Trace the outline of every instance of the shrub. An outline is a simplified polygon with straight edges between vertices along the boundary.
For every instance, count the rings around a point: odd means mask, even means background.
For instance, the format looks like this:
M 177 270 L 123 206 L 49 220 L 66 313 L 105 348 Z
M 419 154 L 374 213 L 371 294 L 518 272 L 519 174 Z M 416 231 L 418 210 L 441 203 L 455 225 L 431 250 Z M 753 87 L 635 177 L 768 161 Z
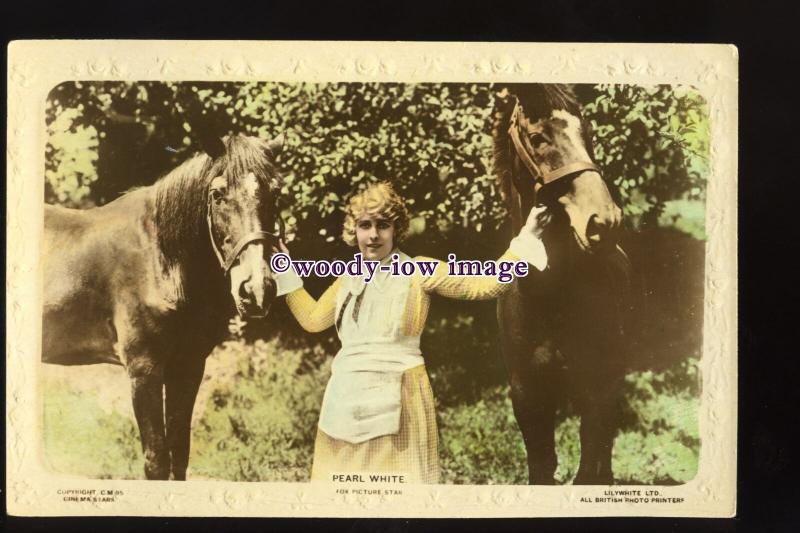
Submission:
M 676 484 L 691 480 L 697 472 L 700 441 L 698 419 L 697 359 L 689 358 L 678 366 L 661 372 L 648 371 L 630 374 L 626 380 L 624 395 L 628 418 L 615 439 L 612 460 L 615 482 L 629 484 Z M 478 401 L 440 409 L 440 450 L 444 482 L 464 484 L 527 484 L 527 457 L 522 437 L 514 417 L 508 387 L 504 385 L 484 390 Z M 576 474 L 580 456 L 580 419 L 567 408 L 559 414 L 555 438 L 559 463 L 555 475 L 557 483 L 570 483 Z
M 318 349 L 285 350 L 275 341 L 258 340 L 252 344 L 236 341 L 225 342 L 213 355 L 229 362 L 236 370 L 229 380 L 215 382 L 207 397 L 203 412 L 194 425 L 190 467 L 192 476 L 241 481 L 303 481 L 309 478 L 313 447 L 322 395 L 330 372 L 328 361 L 317 367 L 307 365 L 305 361 L 319 359 Z

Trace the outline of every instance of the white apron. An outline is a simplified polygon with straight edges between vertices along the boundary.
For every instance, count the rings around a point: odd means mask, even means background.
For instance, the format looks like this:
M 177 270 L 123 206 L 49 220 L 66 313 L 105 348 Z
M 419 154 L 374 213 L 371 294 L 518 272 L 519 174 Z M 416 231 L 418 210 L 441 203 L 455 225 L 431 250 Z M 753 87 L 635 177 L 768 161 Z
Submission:
M 424 364 L 419 348 L 420 336 L 409 337 L 402 334 L 403 317 L 411 281 L 411 277 L 393 276 L 383 272 L 377 272 L 369 284 L 365 284 L 362 278 L 345 277 L 338 293 L 335 318 L 342 347 L 332 362 L 332 374 L 325 391 L 320 415 L 319 428 L 333 438 L 356 444 L 381 436 L 398 433 L 400 424 L 402 375 L 405 370 Z M 401 262 L 412 261 L 410 257 L 396 250 Z M 392 254 L 383 263 L 388 265 Z

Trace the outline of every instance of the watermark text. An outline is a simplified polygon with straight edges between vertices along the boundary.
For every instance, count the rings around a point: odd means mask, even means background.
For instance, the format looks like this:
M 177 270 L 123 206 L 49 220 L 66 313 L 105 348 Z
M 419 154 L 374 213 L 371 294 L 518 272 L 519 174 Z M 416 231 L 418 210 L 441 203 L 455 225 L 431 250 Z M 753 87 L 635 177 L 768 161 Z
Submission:
M 287 272 L 291 267 L 299 277 L 309 277 L 313 275 L 319 277 L 333 276 L 338 277 L 345 275 L 356 277 L 363 277 L 366 283 L 370 282 L 379 271 L 394 276 L 402 276 L 409 277 L 418 274 L 424 277 L 430 277 L 435 275 L 440 266 L 446 266 L 448 276 L 465 276 L 469 277 L 484 276 L 496 277 L 499 283 L 510 283 L 514 278 L 527 276 L 529 264 L 524 261 L 498 261 L 458 260 L 454 254 L 449 254 L 447 264 L 437 260 L 423 260 L 401 261 L 399 254 L 393 254 L 389 261 L 364 260 L 361 253 L 355 254 L 352 260 L 346 262 L 342 260 L 327 261 L 323 260 L 294 260 L 284 253 L 277 253 L 272 256 L 270 263 L 273 272 L 278 274 Z

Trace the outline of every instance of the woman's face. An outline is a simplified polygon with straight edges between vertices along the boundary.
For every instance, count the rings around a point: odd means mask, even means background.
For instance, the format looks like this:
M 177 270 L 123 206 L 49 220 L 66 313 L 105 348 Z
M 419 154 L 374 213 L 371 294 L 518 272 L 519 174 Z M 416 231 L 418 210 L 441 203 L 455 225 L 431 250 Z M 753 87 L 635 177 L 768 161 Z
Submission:
M 359 249 L 365 260 L 381 260 L 388 256 L 393 249 L 394 245 L 394 225 L 392 221 L 385 218 L 380 213 L 365 213 L 356 220 L 356 237 Z

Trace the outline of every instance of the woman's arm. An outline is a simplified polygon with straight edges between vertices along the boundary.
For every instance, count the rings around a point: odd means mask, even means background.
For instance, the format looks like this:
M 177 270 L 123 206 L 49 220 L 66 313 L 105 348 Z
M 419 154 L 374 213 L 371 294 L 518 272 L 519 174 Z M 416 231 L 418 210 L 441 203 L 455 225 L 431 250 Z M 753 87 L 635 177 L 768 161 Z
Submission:
M 315 300 L 303 287 L 303 281 L 291 267 L 287 271 L 275 275 L 278 296 L 286 294 L 286 302 L 291 312 L 303 329 L 310 332 L 321 332 L 334 324 L 334 318 L 337 294 L 341 283 L 340 277 L 323 293 L 319 300 Z M 289 250 L 283 242 L 279 240 L 278 249 L 273 249 L 274 252 L 280 252 L 289 255 Z
M 448 265 L 440 261 L 433 276 L 423 278 L 421 285 L 426 292 L 439 294 L 446 297 L 469 300 L 482 300 L 495 298 L 510 289 L 511 283 L 501 283 L 496 276 L 450 276 L 448 270 Z M 498 259 L 497 264 L 503 261 L 514 262 L 523 260 L 542 272 L 547 266 L 547 258 L 545 249 L 541 239 L 542 219 L 547 216 L 545 207 L 538 207 L 531 210 L 525 224 L 518 235 L 511 241 L 510 248 Z
M 496 298 L 511 288 L 511 283 L 499 283 L 497 276 L 468 276 L 448 275 L 448 264 L 437 260 L 438 265 L 433 276 L 422 277 L 421 286 L 425 292 L 438 294 L 446 297 L 467 300 L 483 300 Z M 505 261 L 513 262 L 520 261 L 519 257 L 509 250 L 500 257 L 496 262 Z M 415 260 L 428 261 L 437 261 L 430 258 L 420 257 Z
M 337 294 L 341 283 L 342 278 L 338 278 L 323 294 L 317 301 L 302 287 L 286 295 L 286 302 L 291 312 L 302 328 L 309 332 L 319 332 L 333 326 Z

